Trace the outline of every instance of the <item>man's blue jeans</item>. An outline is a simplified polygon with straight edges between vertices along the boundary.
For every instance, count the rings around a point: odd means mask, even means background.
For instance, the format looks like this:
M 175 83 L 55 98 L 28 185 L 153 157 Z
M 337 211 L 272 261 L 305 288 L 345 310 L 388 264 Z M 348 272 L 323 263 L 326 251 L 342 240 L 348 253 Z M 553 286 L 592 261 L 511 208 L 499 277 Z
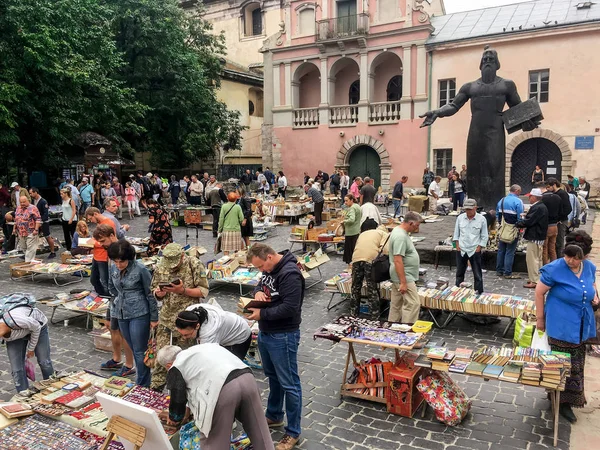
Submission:
M 137 372 L 136 384 L 145 387 L 149 387 L 151 379 L 150 370 L 144 363 L 144 359 L 145 353 L 148 347 L 148 343 L 150 332 L 150 316 L 147 314 L 143 316 L 131 319 L 118 319 L 120 332 L 127 342 L 133 353 Z
M 7 341 L 6 344 L 8 356 L 11 368 L 11 372 L 17 392 L 28 389 L 28 382 L 25 371 L 25 366 L 27 347 L 29 341 L 29 337 L 11 341 Z M 50 356 L 50 344 L 47 324 L 41 330 L 37 345 L 34 351 L 36 357 L 42 373 L 43 379 L 48 379 L 54 372 Z
M 90 281 L 95 290 L 98 295 L 103 296 L 109 296 L 110 294 L 108 288 L 108 262 L 104 261 L 100 261 L 92 260 L 91 275 Z
M 297 354 L 300 338 L 300 330 L 291 332 L 275 333 L 268 333 L 260 332 L 258 338 L 258 346 L 262 361 L 264 373 L 269 378 L 269 393 L 266 414 L 268 419 L 278 422 L 282 421 L 284 414 L 283 407 L 285 399 L 285 410 L 287 417 L 286 433 L 296 439 L 301 432 L 302 398 L 301 382 L 298 373 Z
M 393 199 L 394 213 L 394 217 L 398 217 L 400 216 L 401 208 L 401 200 L 399 200 Z
M 87 209 L 87 208 L 91 207 L 91 201 L 89 202 L 82 201 L 82 205 L 80 209 L 80 216 L 85 216 L 85 212 Z
M 499 240 L 498 243 L 498 248 L 497 261 L 496 272 L 505 276 L 511 276 L 515 254 L 518 242 L 518 239 L 515 239 L 512 243 L 508 244 Z

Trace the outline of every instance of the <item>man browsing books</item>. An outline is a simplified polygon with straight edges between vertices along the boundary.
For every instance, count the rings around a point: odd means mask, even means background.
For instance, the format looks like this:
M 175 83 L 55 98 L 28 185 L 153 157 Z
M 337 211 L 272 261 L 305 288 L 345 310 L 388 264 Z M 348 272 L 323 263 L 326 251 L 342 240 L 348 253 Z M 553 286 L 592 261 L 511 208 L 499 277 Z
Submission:
M 266 302 L 263 308 L 247 308 L 252 313 L 248 316 L 248 320 L 258 320 L 260 330 L 258 340 L 258 345 L 265 375 L 269 378 L 269 394 L 266 413 L 267 421 L 270 427 L 283 426 L 283 404 L 285 399 L 287 422 L 284 435 L 275 450 L 290 450 L 297 444 L 301 431 L 300 426 L 302 411 L 302 395 L 301 384 L 298 372 L 297 355 L 300 338 L 301 311 L 305 287 L 304 279 L 297 265 L 296 258 L 287 250 L 280 254 L 265 244 L 254 244 L 248 251 L 247 259 L 263 274 L 254 292 L 255 300 Z

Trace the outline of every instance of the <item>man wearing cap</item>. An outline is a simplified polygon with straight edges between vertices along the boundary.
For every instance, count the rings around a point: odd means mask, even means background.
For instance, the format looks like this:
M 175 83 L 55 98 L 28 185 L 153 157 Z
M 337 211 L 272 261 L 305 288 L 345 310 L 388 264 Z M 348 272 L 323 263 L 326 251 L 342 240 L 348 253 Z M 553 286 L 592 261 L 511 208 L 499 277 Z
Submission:
M 418 320 L 420 309 L 420 299 L 416 285 L 419 275 L 420 258 L 408 233 L 418 233 L 422 218 L 417 212 L 408 212 L 404 218 L 404 222 L 390 233 L 389 246 L 390 278 L 393 283 L 388 321 L 412 324 Z
M 95 193 L 93 188 L 89 182 L 89 177 L 83 177 L 81 186 L 80 187 L 79 192 L 81 199 L 81 206 L 80 213 L 85 213 L 88 207 L 92 206 L 94 201 Z
M 473 199 L 467 199 L 464 203 L 463 207 L 465 212 L 457 217 L 453 239 L 456 245 L 457 259 L 456 286 L 460 286 L 464 281 L 466 271 L 468 262 L 470 262 L 474 277 L 474 286 L 475 290 L 479 295 L 483 292 L 482 259 L 481 255 L 482 249 L 486 247 L 488 242 L 488 236 L 487 221 L 481 214 L 477 213 L 477 202 Z
M 510 187 L 509 194 L 498 202 L 496 209 L 496 216 L 498 223 L 504 222 L 506 227 L 511 227 L 514 231 L 514 226 L 520 218 L 524 211 L 523 203 L 519 197 L 521 193 L 521 187 L 515 184 Z M 518 233 L 515 238 L 510 244 L 499 239 L 498 244 L 498 249 L 496 270 L 497 276 L 503 276 L 507 279 L 517 279 L 521 277 L 517 275 L 513 275 L 512 270 L 514 261 L 514 257 L 518 242 Z
M 543 193 L 540 188 L 534 188 L 528 195 L 531 206 L 527 214 L 524 219 L 518 221 L 516 225 L 519 228 L 525 228 L 524 238 L 527 242 L 526 255 L 526 259 L 528 274 L 528 282 L 523 286 L 526 288 L 535 288 L 540 276 L 539 272 L 543 264 L 543 251 L 548 229 L 548 209 L 545 204 L 541 201 Z
M 156 266 L 151 284 L 151 288 L 158 301 L 162 301 L 162 306 L 160 310 L 156 337 L 157 343 L 157 351 L 167 345 L 175 345 L 185 348 L 192 346 L 193 342 L 183 338 L 176 330 L 175 321 L 179 312 L 184 310 L 191 305 L 198 303 L 198 298 L 205 298 L 208 294 L 209 288 L 206 270 L 200 259 L 186 255 L 181 245 L 172 242 L 164 248 L 162 257 Z M 161 390 L 166 383 L 166 369 L 157 365 L 153 370 L 152 375 L 151 388 Z
M 18 183 L 19 182 L 14 182 L 10 186 L 12 191 L 11 194 L 11 204 L 13 211 L 17 209 L 20 205 L 20 196 L 24 196 L 28 198 L 29 202 L 31 202 L 30 196 L 26 189 L 22 189 Z

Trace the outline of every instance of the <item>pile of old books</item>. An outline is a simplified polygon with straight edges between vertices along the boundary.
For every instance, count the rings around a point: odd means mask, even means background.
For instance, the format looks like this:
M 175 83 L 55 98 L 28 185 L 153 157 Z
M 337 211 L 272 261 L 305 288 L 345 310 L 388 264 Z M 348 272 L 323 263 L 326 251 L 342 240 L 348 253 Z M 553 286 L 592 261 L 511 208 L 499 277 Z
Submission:
M 460 287 L 452 286 L 443 290 L 423 288 L 419 289 L 419 293 L 421 301 L 421 305 L 426 308 L 450 311 L 510 317 L 518 317 L 523 311 L 533 311 L 535 306 L 534 301 L 526 299 L 516 296 L 484 293 L 477 295 L 473 289 L 465 287 Z
M 539 356 L 539 360 L 542 366 L 541 371 L 542 378 L 539 385 L 553 389 L 561 388 L 564 389 L 566 379 L 566 375 L 570 372 L 571 365 L 569 356 L 565 354 L 556 352 L 558 353 Z

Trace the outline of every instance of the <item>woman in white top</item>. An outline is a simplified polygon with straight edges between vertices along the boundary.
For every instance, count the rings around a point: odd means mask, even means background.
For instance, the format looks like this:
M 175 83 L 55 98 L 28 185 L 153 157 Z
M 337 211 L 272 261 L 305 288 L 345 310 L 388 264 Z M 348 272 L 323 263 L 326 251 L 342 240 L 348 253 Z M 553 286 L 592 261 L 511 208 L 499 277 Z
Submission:
M 288 185 L 287 180 L 283 172 L 279 170 L 278 175 L 279 175 L 277 180 L 278 188 L 278 196 L 285 198 L 286 194 L 287 186 Z
M 65 248 L 71 249 L 72 245 L 72 239 L 73 235 L 76 230 L 77 220 L 77 209 L 74 201 L 72 197 L 70 188 L 66 187 L 66 188 L 61 189 L 60 193 L 62 201 L 62 214 L 61 221 L 65 243 Z
M 190 306 L 178 314 L 175 322 L 177 330 L 184 339 L 196 339 L 196 344 L 212 343 L 216 343 L 221 345 L 242 360 L 244 360 L 252 340 L 252 335 L 251 330 L 246 320 L 236 314 L 222 310 L 220 307 L 208 304 L 196 304 Z

